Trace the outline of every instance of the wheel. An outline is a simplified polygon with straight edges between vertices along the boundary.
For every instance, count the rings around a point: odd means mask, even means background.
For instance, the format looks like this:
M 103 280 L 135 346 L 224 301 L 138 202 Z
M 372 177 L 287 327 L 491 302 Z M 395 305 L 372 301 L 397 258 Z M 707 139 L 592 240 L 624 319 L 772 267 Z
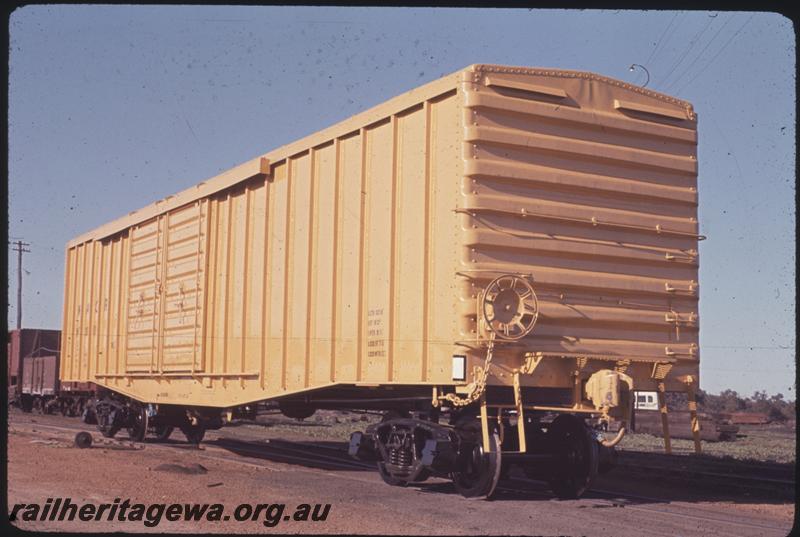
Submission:
M 147 413 L 147 409 L 142 405 L 135 404 L 129 407 L 130 417 L 130 421 L 127 430 L 132 441 L 139 442 L 143 442 L 146 436 L 149 418 Z
M 489 436 L 490 452 L 485 454 L 483 447 L 481 424 L 479 420 L 471 417 L 456 424 L 456 431 L 461 441 L 459 456 L 464 469 L 451 475 L 456 490 L 464 497 L 474 499 L 488 499 L 493 493 L 500 479 L 502 464 L 501 447 L 498 432 L 492 431 Z
M 298 420 L 303 420 L 313 415 L 317 410 L 312 406 L 297 402 L 279 401 L 278 405 L 279 409 L 284 416 Z
M 120 429 L 122 421 L 120 418 L 119 413 L 123 411 L 122 407 L 117 403 L 109 399 L 105 399 L 95 402 L 92 408 L 92 413 L 94 416 L 94 422 L 102 436 L 108 438 L 113 438 Z M 90 423 L 89 416 L 85 416 L 84 423 Z
M 86 424 L 97 424 L 97 417 L 93 407 L 89 406 L 80 406 L 81 410 L 80 414 L 82 422 Z
M 37 396 L 35 396 L 33 402 L 33 408 L 34 412 L 40 414 L 44 414 L 44 407 L 43 402 L 41 398 Z
M 395 476 L 388 470 L 384 461 L 378 461 L 376 464 L 380 476 L 385 483 L 391 486 L 399 486 L 403 487 L 408 485 L 409 481 Z M 383 423 L 395 419 L 407 418 L 409 413 L 392 410 L 387 412 L 382 416 L 381 423 Z
M 98 429 L 104 438 L 114 438 L 116 434 L 120 429 L 120 427 L 114 425 L 107 427 L 101 427 L 98 423 Z
M 398 486 L 403 487 L 408 485 L 409 481 L 395 477 L 388 471 L 385 465 L 381 460 L 377 464 L 378 471 L 380 476 L 385 483 L 391 486 Z
M 55 413 L 56 407 L 54 399 L 48 399 L 42 398 L 42 408 L 43 414 L 51 415 Z
M 179 427 L 185 436 L 188 442 L 195 445 L 199 444 L 202 440 L 206 430 L 204 425 L 200 424 L 193 425 L 188 423 Z
M 33 404 L 33 400 L 30 395 L 23 394 L 20 398 L 20 407 L 24 413 L 32 413 Z
M 159 442 L 164 442 L 168 440 L 174 429 L 174 426 L 164 425 L 157 425 L 154 429 L 155 439 Z
M 430 470 L 423 468 L 418 473 L 412 480 L 404 479 L 393 476 L 382 462 L 378 462 L 377 466 L 379 474 L 384 482 L 392 486 L 399 486 L 403 487 L 413 483 L 420 483 L 426 481 L 431 475 Z
M 253 404 L 254 405 L 244 405 L 238 408 L 236 413 L 234 415 L 238 414 L 238 418 L 245 420 L 249 420 L 254 421 L 257 419 L 258 410 L 257 405 Z M 305 415 L 304 418 L 309 417 L 314 413 L 312 410 L 311 414 Z
M 548 481 L 551 488 L 559 499 L 577 499 L 588 489 L 598 472 L 598 445 L 592 433 L 581 419 L 569 414 L 561 414 L 548 426 L 547 437 L 551 448 L 557 455 L 557 463 Z
M 85 432 L 79 432 L 75 437 L 74 442 L 75 446 L 81 449 L 85 449 L 91 447 L 92 442 L 92 438 L 89 433 L 84 431 Z

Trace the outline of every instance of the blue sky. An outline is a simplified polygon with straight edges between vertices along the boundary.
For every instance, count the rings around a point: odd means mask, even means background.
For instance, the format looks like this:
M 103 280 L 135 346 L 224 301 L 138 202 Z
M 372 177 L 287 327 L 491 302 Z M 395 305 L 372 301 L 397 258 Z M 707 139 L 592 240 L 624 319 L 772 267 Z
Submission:
M 699 183 L 701 232 L 710 238 L 701 244 L 701 388 L 714 392 L 728 388 L 747 394 L 763 389 L 795 399 L 795 48 L 792 22 L 772 13 L 647 11 L 266 7 L 44 6 L 20 7 L 10 18 L 9 133 L 9 235 L 32 243 L 25 257 L 24 326 L 61 328 L 64 244 L 72 237 L 417 86 L 476 62 L 588 70 L 641 85 L 647 77 L 642 70 L 628 71 L 631 63 L 643 64 L 650 73 L 649 87 L 693 102 L 699 117 Z M 9 249 L 9 320 L 16 319 L 16 256 Z

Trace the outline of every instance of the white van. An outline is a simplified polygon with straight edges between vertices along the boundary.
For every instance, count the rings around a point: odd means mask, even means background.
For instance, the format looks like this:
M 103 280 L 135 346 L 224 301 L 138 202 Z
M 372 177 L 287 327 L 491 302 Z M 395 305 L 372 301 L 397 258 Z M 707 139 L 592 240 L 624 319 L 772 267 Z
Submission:
M 658 410 L 657 392 L 653 391 L 635 391 L 635 401 L 634 406 L 635 410 Z

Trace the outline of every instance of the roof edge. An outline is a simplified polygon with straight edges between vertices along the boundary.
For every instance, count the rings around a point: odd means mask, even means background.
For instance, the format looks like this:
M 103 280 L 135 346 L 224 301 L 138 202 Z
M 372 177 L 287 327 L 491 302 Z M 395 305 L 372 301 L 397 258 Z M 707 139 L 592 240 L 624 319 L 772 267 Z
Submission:
M 690 119 L 694 119 L 695 115 L 692 104 L 685 100 L 663 93 L 652 90 L 623 81 L 588 71 L 533 67 L 507 66 L 492 64 L 479 64 L 469 65 L 465 70 L 478 74 L 490 73 L 521 74 L 570 78 L 581 78 L 589 80 L 594 80 L 619 87 L 686 108 Z
M 691 103 L 665 94 L 591 72 L 585 71 L 476 63 L 414 88 L 327 127 L 258 156 L 175 194 L 166 197 L 81 234 L 67 242 L 67 249 L 91 240 L 101 240 L 117 233 L 128 227 L 147 220 L 165 212 L 182 206 L 250 179 L 256 175 L 267 173 L 264 169 L 264 163 L 276 163 L 308 149 L 319 146 L 390 116 L 448 91 L 458 86 L 462 74 L 471 73 L 478 76 L 488 73 L 521 74 L 595 80 L 629 90 L 685 108 L 690 120 L 696 117 Z
M 459 83 L 458 77 L 465 69 L 454 72 L 407 91 L 313 133 L 280 146 L 177 193 L 166 197 L 81 234 L 67 242 L 67 249 L 92 240 L 101 240 L 117 233 L 139 222 L 145 221 L 165 212 L 234 186 L 262 173 L 263 161 L 267 161 L 268 165 L 275 164 L 309 149 L 329 143 L 335 139 L 366 127 L 394 114 L 398 113 L 456 89 Z

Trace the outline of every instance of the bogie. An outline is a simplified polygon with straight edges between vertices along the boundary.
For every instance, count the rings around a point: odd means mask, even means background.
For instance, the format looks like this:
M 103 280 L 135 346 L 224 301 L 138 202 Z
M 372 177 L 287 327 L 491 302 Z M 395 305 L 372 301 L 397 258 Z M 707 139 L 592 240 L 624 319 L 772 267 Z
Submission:
M 499 419 L 488 419 L 488 450 L 484 442 L 483 428 L 476 409 L 451 415 L 448 425 L 409 417 L 397 412 L 387 412 L 380 423 L 369 427 L 364 433 L 359 432 L 352 434 L 349 453 L 355 458 L 366 461 L 376 461 L 380 476 L 388 485 L 403 486 L 422 481 L 432 475 L 451 478 L 456 491 L 466 498 L 490 498 L 501 480 L 509 478 L 512 466 L 519 464 L 529 478 L 547 481 L 557 498 L 577 498 L 589 488 L 598 471 L 602 458 L 607 470 L 614 461 L 613 449 L 601 447 L 594 433 L 581 418 L 570 414 L 561 414 L 547 424 L 535 419 L 524 424 L 526 450 L 522 453 L 516 422 L 501 414 Z
M 95 422 L 100 433 L 107 438 L 113 438 L 122 428 L 127 429 L 130 439 L 139 442 L 149 440 L 163 442 L 168 440 L 175 428 L 179 428 L 184 434 L 190 444 L 199 444 L 204 437 L 206 430 L 221 427 L 222 421 L 218 411 L 211 409 L 201 409 L 168 405 L 145 404 L 114 394 L 95 400 L 83 413 L 85 423 Z

